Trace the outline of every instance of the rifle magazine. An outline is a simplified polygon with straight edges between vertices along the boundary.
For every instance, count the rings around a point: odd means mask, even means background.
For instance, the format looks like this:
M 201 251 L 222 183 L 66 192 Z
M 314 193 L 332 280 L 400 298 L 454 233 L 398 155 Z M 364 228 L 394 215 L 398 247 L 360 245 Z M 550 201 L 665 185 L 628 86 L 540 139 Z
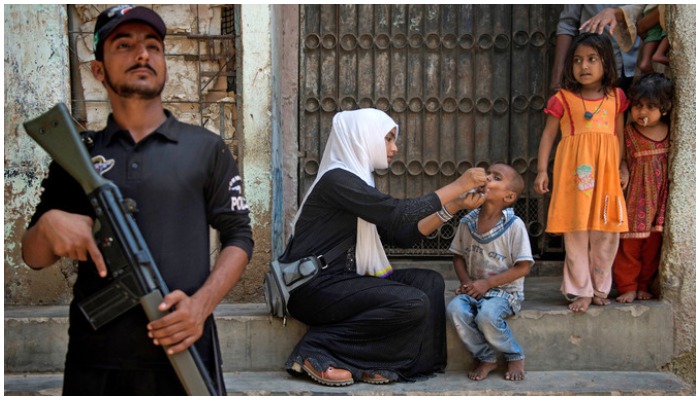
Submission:
M 129 273 L 121 276 L 104 288 L 78 303 L 78 306 L 93 328 L 96 330 L 139 304 L 140 297 L 130 288 L 138 287 L 134 275 Z

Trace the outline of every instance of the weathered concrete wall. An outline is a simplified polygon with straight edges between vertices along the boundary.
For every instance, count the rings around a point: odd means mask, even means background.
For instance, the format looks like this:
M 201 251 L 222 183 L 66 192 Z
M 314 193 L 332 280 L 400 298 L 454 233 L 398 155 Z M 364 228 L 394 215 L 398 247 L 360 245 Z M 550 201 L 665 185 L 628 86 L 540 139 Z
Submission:
M 76 108 L 74 112 L 79 119 L 84 119 L 88 129 L 102 129 L 110 110 L 104 88 L 92 76 L 89 63 L 94 59 L 92 47 L 92 33 L 97 16 L 107 5 L 77 4 L 71 16 L 66 5 L 42 6 L 5 6 L 5 255 L 5 304 L 68 304 L 75 272 L 71 262 L 63 260 L 55 267 L 33 272 L 22 262 L 19 246 L 21 236 L 38 200 L 40 184 L 50 159 L 18 127 L 19 123 L 48 109 L 56 102 L 70 103 L 72 90 Z M 239 125 L 244 132 L 236 132 L 238 114 L 237 101 L 244 96 L 226 90 L 225 78 L 212 79 L 200 72 L 222 71 L 221 48 L 196 36 L 221 34 L 221 5 L 152 5 L 163 18 L 168 28 L 168 35 L 165 42 L 169 76 L 163 95 L 164 104 L 182 121 L 202 125 L 217 133 L 226 132 L 225 140 L 237 158 L 244 180 L 244 190 L 251 204 L 257 253 L 241 281 L 225 300 L 243 302 L 262 301 L 262 273 L 269 261 L 270 237 L 270 140 L 271 136 L 270 43 L 270 6 L 242 6 L 245 16 L 241 17 L 243 42 L 249 50 L 241 62 L 240 87 L 246 89 L 249 100 L 245 114 L 249 117 Z M 69 66 L 68 24 L 75 35 L 75 53 L 72 61 L 77 66 L 72 83 Z
M 669 368 L 677 372 L 685 371 L 683 378 L 695 384 L 696 309 L 696 112 L 696 6 L 692 4 L 671 6 L 667 18 L 667 23 L 671 48 L 670 60 L 675 84 L 675 97 L 671 134 L 672 148 L 670 158 L 671 167 L 669 173 L 670 187 L 661 264 L 661 281 L 662 297 L 673 304 L 675 332 L 674 343 L 677 362 Z
M 235 111 L 228 104 L 232 102 L 233 93 L 225 93 L 225 79 L 219 79 L 207 85 L 200 78 L 200 71 L 215 71 L 220 69 L 219 61 L 210 57 L 199 57 L 206 52 L 206 44 L 187 36 L 188 34 L 209 35 L 217 35 L 221 33 L 221 14 L 220 7 L 215 5 L 184 5 L 153 5 L 152 8 L 161 15 L 167 25 L 167 34 L 165 42 L 166 60 L 168 64 L 168 80 L 162 96 L 167 108 L 174 112 L 181 121 L 196 124 L 201 124 L 216 133 L 221 133 L 218 111 L 219 104 L 214 103 L 208 109 L 200 110 L 197 101 L 219 101 L 227 105 L 225 124 L 225 131 L 230 135 L 236 130 L 234 125 Z M 76 46 L 79 68 L 79 82 L 74 83 L 83 89 L 76 95 L 87 104 L 85 114 L 88 129 L 99 129 L 103 127 L 110 110 L 105 90 L 92 76 L 89 63 L 94 59 L 92 33 L 97 16 L 107 5 L 93 6 L 95 5 L 75 5 L 75 30 L 83 33 L 77 35 Z
M 298 63 L 299 33 L 299 19 L 287 17 L 299 14 L 299 5 L 273 5 L 273 34 L 272 49 L 273 71 L 273 158 L 272 181 L 273 186 L 272 221 L 272 256 L 276 257 L 282 254 L 290 232 L 289 228 L 297 209 L 298 175 L 298 87 L 299 67 Z
M 37 272 L 29 269 L 22 261 L 20 247 L 21 238 L 38 199 L 41 180 L 46 172 L 50 158 L 26 133 L 20 124 L 26 120 L 37 116 L 59 102 L 67 102 L 70 98 L 66 5 L 4 5 L 5 34 L 4 39 L 4 93 L 5 97 L 4 142 L 4 289 L 4 304 L 58 304 L 67 302 L 70 298 L 72 267 L 71 263 L 61 263 L 56 267 Z
M 247 284 L 238 285 L 233 292 L 235 300 L 252 299 L 262 302 L 263 298 L 261 284 L 271 256 L 271 212 L 272 188 L 271 184 L 272 148 L 272 110 L 271 5 L 240 5 L 241 45 L 242 51 L 240 69 L 240 92 L 242 100 L 239 106 L 242 127 L 241 146 L 245 149 L 242 162 L 239 162 L 244 177 L 245 193 L 251 212 L 255 245 L 255 253 L 245 275 Z

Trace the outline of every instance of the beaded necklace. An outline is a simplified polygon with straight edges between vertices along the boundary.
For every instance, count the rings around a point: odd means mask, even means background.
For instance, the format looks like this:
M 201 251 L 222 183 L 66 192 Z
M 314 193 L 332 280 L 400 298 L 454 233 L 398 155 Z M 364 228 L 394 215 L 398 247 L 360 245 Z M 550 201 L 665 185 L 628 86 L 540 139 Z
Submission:
M 584 117 L 587 121 L 593 118 L 593 116 L 599 112 L 604 100 L 605 100 L 605 96 L 604 95 L 601 101 L 593 112 L 588 111 L 585 104 L 585 100 L 581 95 L 581 98 L 584 110 Z

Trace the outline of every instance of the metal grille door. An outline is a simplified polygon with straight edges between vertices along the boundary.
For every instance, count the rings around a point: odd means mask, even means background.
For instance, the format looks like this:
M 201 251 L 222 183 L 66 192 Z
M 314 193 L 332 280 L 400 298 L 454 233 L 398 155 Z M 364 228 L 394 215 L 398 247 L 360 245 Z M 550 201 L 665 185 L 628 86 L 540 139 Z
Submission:
M 399 152 L 388 170 L 376 172 L 377 189 L 400 198 L 420 196 L 453 181 L 460 173 L 473 166 L 487 167 L 494 162 L 505 162 L 515 167 L 530 188 L 536 175 L 537 149 L 545 119 L 542 111 L 545 104 L 557 21 L 561 6 L 538 5 L 303 5 L 300 12 L 300 135 L 299 193 L 303 195 L 315 178 L 334 115 L 338 111 L 369 107 L 385 110 L 399 125 Z M 516 206 L 516 211 L 529 226 L 534 254 L 562 251 L 543 232 L 546 204 L 529 188 Z M 454 234 L 454 225 L 445 225 L 431 238 L 412 249 L 387 249 L 390 255 L 444 255 Z

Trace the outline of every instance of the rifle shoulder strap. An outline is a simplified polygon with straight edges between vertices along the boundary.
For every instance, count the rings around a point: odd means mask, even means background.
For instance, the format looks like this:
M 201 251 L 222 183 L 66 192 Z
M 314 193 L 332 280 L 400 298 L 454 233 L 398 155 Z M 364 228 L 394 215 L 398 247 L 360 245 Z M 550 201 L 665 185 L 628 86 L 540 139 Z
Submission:
M 94 146 L 94 136 L 96 133 L 95 131 L 87 130 L 82 132 L 81 131 L 80 136 L 82 141 L 86 147 L 89 153 L 90 150 L 91 151 Z

